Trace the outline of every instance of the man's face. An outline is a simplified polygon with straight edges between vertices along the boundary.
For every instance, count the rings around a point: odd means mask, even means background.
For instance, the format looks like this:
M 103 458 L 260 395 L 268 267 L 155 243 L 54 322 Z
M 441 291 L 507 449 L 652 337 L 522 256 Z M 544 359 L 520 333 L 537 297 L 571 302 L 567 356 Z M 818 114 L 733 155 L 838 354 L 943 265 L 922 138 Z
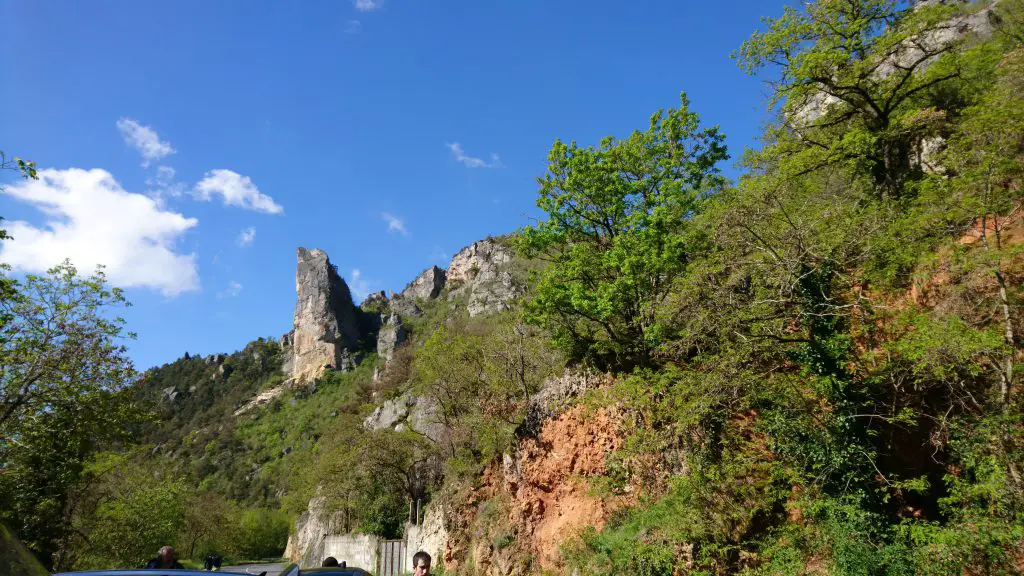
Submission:
M 420 559 L 417 563 L 415 567 L 413 572 L 414 576 L 429 576 L 430 572 L 430 562 Z

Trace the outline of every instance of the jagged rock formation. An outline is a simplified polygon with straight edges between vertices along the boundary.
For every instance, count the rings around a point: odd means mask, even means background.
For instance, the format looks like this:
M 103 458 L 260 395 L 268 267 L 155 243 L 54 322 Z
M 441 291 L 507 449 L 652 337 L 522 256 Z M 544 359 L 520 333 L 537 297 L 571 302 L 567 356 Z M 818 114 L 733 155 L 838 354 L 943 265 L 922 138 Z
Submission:
M 472 243 L 457 253 L 446 270 L 433 266 L 423 271 L 399 293 L 388 298 L 383 291 L 369 295 L 354 312 L 351 324 L 346 324 L 346 316 L 331 302 L 333 292 L 344 286 L 322 252 L 314 251 L 304 260 L 300 249 L 299 291 L 294 336 L 282 338 L 283 352 L 288 363 L 288 344 L 293 351 L 295 376 L 310 374 L 337 359 L 333 354 L 342 349 L 351 354 L 358 339 L 375 338 L 376 350 L 385 366 L 393 360 L 396 348 L 410 338 L 405 320 L 423 314 L 421 309 L 446 293 L 450 300 L 460 299 L 471 316 L 496 313 L 507 309 L 522 292 L 511 271 L 512 253 L 503 243 L 491 238 Z M 441 421 L 438 403 L 430 397 L 417 396 L 409 390 L 382 403 L 362 422 L 366 430 L 392 429 L 398 431 L 413 430 L 439 443 L 446 441 L 447 430 Z M 295 533 L 289 539 L 286 557 L 303 564 L 316 565 L 329 550 L 331 539 L 344 538 L 337 531 L 340 526 L 322 498 L 314 498 L 296 524 Z M 441 507 L 432 505 L 428 509 L 421 525 L 406 524 L 410 568 L 412 552 L 423 548 L 439 559 L 450 555 L 446 514 Z M 581 376 L 567 378 L 566 382 L 552 383 L 548 395 L 537 399 L 536 418 L 540 421 L 556 411 L 554 396 L 565 399 L 595 384 Z M 235 413 L 242 414 L 277 397 L 281 391 L 272 388 L 253 399 Z M 313 355 L 306 351 L 310 336 L 324 335 L 318 340 L 314 337 Z M 356 333 L 345 337 L 344 325 L 354 326 Z M 304 265 L 310 280 L 302 281 Z M 330 321 L 337 320 L 337 329 Z
M 384 360 L 386 365 L 391 362 L 395 348 L 406 340 L 407 333 L 399 315 L 392 313 L 387 318 L 383 325 L 379 330 L 377 340 L 377 350 L 378 356 Z
M 169 402 L 173 402 L 179 395 L 179 393 L 174 386 L 163 388 L 162 393 L 162 397 L 164 401 Z
M 293 346 L 294 362 L 291 375 L 295 383 L 309 382 L 319 376 L 325 368 L 347 370 L 353 368 L 356 360 L 354 355 L 360 336 L 359 324 L 348 287 L 332 265 L 326 253 L 318 249 L 308 250 L 300 247 L 297 252 L 298 263 L 296 275 L 297 300 L 294 317 Z
M 389 301 L 384 291 L 379 291 L 368 295 L 360 305 L 361 309 L 367 312 L 375 312 L 379 314 L 383 313 L 387 309 Z
M 368 430 L 376 430 L 390 428 L 400 431 L 410 429 L 423 434 L 433 440 L 439 442 L 444 438 L 445 429 L 438 416 L 438 407 L 436 402 L 430 398 L 419 396 L 415 396 L 409 391 L 397 397 L 386 401 L 375 409 L 373 413 L 364 420 L 364 428 Z
M 468 293 L 467 310 L 470 316 L 500 312 L 507 309 L 511 301 L 521 293 L 506 265 L 513 258 L 506 247 L 491 238 L 475 242 L 459 251 L 452 259 L 447 274 L 448 287 L 452 298 Z
M 394 294 L 389 304 L 391 311 L 404 316 L 419 316 L 422 312 L 416 303 L 420 301 L 432 300 L 440 294 L 445 285 L 447 273 L 435 265 L 422 272 L 398 294 Z
M 445 284 L 447 274 L 445 270 L 441 269 L 436 266 L 432 266 L 423 272 L 407 286 L 403 290 L 399 295 L 402 298 L 415 301 L 417 299 L 427 300 L 436 298 L 443 288 Z
M 302 513 L 295 524 L 295 533 L 289 536 L 286 547 L 284 556 L 303 566 L 319 566 L 324 557 L 324 540 L 327 535 L 336 533 L 340 523 L 340 513 L 329 513 L 326 508 L 326 499 L 318 495 L 310 500 L 307 511 Z

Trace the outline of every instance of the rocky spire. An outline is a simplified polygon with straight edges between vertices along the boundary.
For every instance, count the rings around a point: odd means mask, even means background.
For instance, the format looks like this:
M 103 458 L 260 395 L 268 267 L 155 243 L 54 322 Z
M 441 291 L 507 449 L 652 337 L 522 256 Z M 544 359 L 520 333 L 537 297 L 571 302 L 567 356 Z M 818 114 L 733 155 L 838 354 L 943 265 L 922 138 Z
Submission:
M 309 382 L 321 374 L 325 368 L 348 370 L 355 366 L 354 352 L 360 337 L 359 325 L 348 286 L 338 274 L 325 252 L 317 249 L 298 248 L 297 255 L 296 289 L 297 299 L 294 317 L 293 348 L 294 360 L 291 374 L 296 383 Z

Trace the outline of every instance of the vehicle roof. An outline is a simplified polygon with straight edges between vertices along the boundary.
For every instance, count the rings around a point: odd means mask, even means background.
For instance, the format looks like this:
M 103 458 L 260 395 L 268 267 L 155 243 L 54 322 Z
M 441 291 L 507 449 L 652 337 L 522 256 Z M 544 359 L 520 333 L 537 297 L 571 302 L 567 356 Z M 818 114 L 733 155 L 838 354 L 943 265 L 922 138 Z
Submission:
M 351 566 L 343 568 L 336 566 L 330 566 L 326 568 L 304 568 L 298 572 L 301 574 L 313 574 L 316 576 L 363 576 L 370 573 L 363 569 Z
M 172 576 L 210 576 L 212 573 L 208 571 L 187 569 L 114 569 L 112 570 L 97 570 L 55 573 L 53 576 L 142 576 L 149 575 Z M 227 571 L 220 571 L 216 574 L 231 576 L 235 575 L 242 576 L 254 576 L 245 572 Z
M 143 576 L 150 574 L 164 576 L 209 576 L 213 573 L 205 570 L 176 570 L 169 568 L 140 568 L 135 570 L 87 570 L 80 572 L 58 572 L 52 576 Z M 216 574 L 224 574 L 228 576 L 238 575 L 239 576 L 254 576 L 243 572 L 221 572 Z

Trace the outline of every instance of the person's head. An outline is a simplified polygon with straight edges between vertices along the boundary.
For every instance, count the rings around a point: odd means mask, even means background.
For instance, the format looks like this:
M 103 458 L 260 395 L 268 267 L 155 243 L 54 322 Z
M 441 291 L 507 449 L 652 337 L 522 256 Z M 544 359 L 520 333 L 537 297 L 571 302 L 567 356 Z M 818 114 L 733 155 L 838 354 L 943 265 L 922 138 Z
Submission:
M 338 567 L 339 563 L 337 559 L 332 556 L 324 559 L 322 563 L 322 567 Z
M 168 562 L 174 560 L 175 556 L 175 552 L 173 547 L 168 545 L 161 547 L 158 553 L 159 558 L 164 561 Z
M 431 564 L 431 556 L 426 552 L 422 550 L 413 555 L 413 576 L 429 576 Z

